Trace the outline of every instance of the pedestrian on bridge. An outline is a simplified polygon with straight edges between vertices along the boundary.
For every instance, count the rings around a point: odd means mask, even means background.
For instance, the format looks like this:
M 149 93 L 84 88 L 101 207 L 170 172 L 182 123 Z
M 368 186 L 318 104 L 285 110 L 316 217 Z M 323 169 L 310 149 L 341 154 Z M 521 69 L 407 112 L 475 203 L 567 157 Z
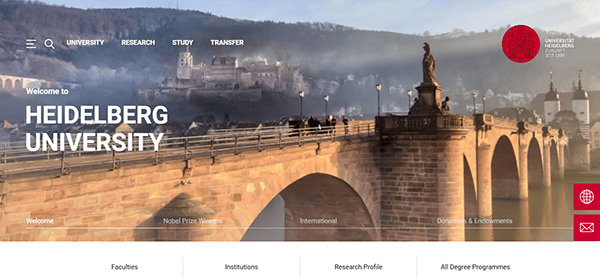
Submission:
M 346 137 L 348 133 L 348 129 L 349 121 L 344 115 L 342 118 L 342 121 L 344 125 L 344 134 Z

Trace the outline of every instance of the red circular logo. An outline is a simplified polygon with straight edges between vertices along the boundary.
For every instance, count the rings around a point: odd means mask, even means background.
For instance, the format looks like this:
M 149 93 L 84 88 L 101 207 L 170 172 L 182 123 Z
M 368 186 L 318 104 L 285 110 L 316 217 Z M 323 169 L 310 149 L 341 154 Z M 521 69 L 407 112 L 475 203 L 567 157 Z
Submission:
M 538 54 L 540 46 L 540 42 L 538 34 L 531 27 L 523 25 L 516 25 L 507 30 L 503 37 L 502 44 L 502 48 L 507 58 L 517 63 L 525 63 L 531 61 Z

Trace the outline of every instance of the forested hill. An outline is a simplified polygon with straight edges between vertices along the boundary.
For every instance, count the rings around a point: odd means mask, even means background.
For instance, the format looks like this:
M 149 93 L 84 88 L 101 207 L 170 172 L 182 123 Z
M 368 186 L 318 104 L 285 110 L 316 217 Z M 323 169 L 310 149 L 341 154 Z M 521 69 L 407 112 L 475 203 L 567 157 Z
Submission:
M 446 88 L 453 87 L 459 72 L 466 88 L 480 90 L 538 92 L 547 92 L 549 70 L 553 71 L 555 83 L 560 90 L 569 90 L 579 69 L 583 70 L 584 81 L 599 75 L 600 61 L 600 40 L 537 30 L 541 37 L 575 37 L 575 49 L 569 49 L 565 59 L 543 59 L 543 53 L 527 64 L 516 64 L 505 58 L 501 48 L 502 37 L 508 26 L 480 33 L 462 32 L 432 36 L 413 35 L 397 33 L 359 30 L 349 27 L 326 23 L 285 23 L 229 19 L 198 11 L 152 8 L 85 10 L 37 4 L 0 3 L 0 73 L 45 77 L 76 82 L 83 82 L 90 70 L 136 71 L 136 83 L 156 82 L 165 74 L 174 74 L 176 54 L 184 48 L 170 45 L 170 39 L 195 39 L 194 45 L 190 50 L 195 56 L 194 60 L 207 63 L 212 55 L 237 55 L 243 63 L 247 57 L 300 61 L 306 76 L 338 81 L 350 73 L 358 78 L 373 75 L 385 84 L 403 84 L 406 88 L 420 81 L 420 63 L 423 52 L 421 48 L 423 42 L 429 42 L 437 59 L 437 69 L 439 82 Z M 30 56 L 29 65 L 11 59 L 15 50 L 22 49 L 26 37 L 44 38 L 49 37 L 55 39 L 56 53 L 42 49 Z M 113 41 L 103 47 L 65 47 L 64 40 L 73 38 L 92 38 Z M 116 40 L 122 38 L 136 38 L 157 39 L 157 46 L 143 49 L 122 47 Z M 245 40 L 245 47 L 212 47 L 209 39 L 240 38 Z M 31 68 L 31 62 L 37 62 L 40 66 Z

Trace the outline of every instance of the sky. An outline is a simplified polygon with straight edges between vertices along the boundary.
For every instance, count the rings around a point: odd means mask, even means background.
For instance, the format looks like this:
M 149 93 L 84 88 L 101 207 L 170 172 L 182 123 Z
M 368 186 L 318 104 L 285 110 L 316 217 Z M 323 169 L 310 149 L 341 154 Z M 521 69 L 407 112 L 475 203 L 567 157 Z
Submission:
M 587 36 L 600 37 L 600 3 L 596 0 L 503 0 L 493 1 L 471 0 L 429 0 L 425 1 L 405 0 L 223 0 L 208 1 L 186 0 L 106 0 L 99 1 L 86 0 L 46 0 L 45 3 L 81 8 L 110 8 L 155 7 L 188 9 L 209 12 L 215 15 L 239 19 L 280 21 L 289 23 L 302 22 L 329 22 L 366 30 L 388 31 L 411 34 L 422 34 L 428 30 L 432 35 L 450 32 L 455 28 L 478 32 L 495 29 L 509 25 L 523 24 L 549 31 L 555 31 L 575 34 L 579 36 Z

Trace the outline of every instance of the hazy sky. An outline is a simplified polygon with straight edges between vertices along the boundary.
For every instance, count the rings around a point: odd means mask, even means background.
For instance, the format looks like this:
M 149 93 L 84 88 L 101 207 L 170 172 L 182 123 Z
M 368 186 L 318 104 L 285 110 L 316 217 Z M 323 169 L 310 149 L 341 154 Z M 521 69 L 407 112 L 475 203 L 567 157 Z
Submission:
M 330 22 L 362 29 L 421 34 L 427 30 L 434 34 L 449 32 L 457 27 L 468 31 L 482 31 L 508 25 L 524 24 L 548 30 L 591 36 L 600 36 L 600 2 L 596 0 L 515 0 L 493 1 L 461 0 L 434 0 L 426 1 L 404 0 L 223 0 L 209 1 L 179 0 L 179 9 L 198 10 L 225 17 L 254 20 L 268 20 L 290 22 Z M 100 1 L 80 0 L 45 0 L 46 3 L 82 8 L 175 7 L 178 0 L 104 0 Z

